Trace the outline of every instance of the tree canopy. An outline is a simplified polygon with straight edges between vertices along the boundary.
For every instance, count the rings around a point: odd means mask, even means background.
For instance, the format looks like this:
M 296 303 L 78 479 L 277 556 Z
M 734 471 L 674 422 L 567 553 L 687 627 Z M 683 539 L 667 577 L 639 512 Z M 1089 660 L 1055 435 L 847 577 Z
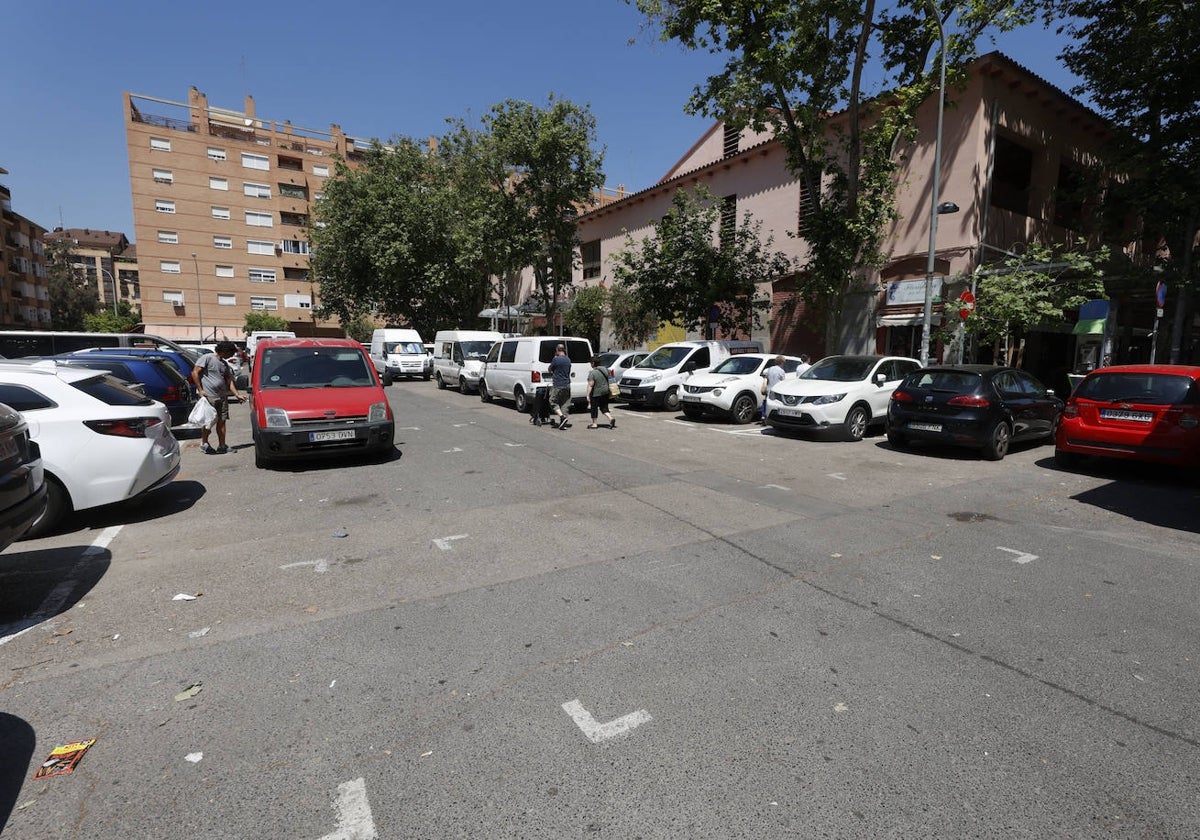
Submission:
M 86 317 L 97 312 L 99 305 L 97 290 L 76 269 L 73 263 L 74 252 L 71 241 L 64 239 L 58 239 L 45 242 L 47 262 L 47 280 L 51 313 L 51 327 L 56 330 L 84 330 Z

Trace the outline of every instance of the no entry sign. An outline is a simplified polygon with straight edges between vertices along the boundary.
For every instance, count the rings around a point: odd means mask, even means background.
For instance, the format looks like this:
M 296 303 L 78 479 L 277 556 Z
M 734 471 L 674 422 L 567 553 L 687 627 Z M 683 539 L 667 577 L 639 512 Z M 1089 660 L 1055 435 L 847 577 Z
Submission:
M 975 296 L 969 289 L 963 291 L 959 297 L 959 314 L 962 319 L 967 319 L 975 307 Z

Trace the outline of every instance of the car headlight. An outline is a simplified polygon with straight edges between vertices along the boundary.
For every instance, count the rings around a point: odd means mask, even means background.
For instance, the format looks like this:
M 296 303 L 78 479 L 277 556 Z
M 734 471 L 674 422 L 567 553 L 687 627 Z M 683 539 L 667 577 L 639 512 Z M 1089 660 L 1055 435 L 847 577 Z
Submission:
M 264 410 L 267 428 L 290 428 L 290 419 L 285 409 L 274 407 L 266 407 Z
M 662 373 L 652 373 L 642 378 L 641 381 L 642 384 L 650 384 L 659 381 L 662 377 Z
M 713 389 L 712 393 L 714 397 L 720 397 L 724 389 L 719 387 Z
M 824 405 L 834 403 L 841 400 L 847 395 L 844 391 L 843 393 L 824 395 L 812 399 L 811 403 L 814 405 Z
M 369 409 L 368 418 L 368 422 L 380 422 L 387 419 L 387 402 L 378 402 L 371 405 Z

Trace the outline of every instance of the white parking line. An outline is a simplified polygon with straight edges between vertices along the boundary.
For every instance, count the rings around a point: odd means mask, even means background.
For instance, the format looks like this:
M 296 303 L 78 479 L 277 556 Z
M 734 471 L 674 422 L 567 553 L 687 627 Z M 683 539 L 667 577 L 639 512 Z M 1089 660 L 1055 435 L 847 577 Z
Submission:
M 653 719 L 646 710 L 639 710 L 603 724 L 596 721 L 592 714 L 582 707 L 579 698 L 562 704 L 563 710 L 567 712 L 585 735 L 593 743 L 599 743 L 628 733 L 638 726 Z
M 337 796 L 334 801 L 334 806 L 338 819 L 338 827 L 335 831 L 323 836 L 320 840 L 376 840 L 378 835 L 374 824 L 363 777 L 339 784 Z
M 468 534 L 461 534 L 459 535 L 454 535 L 441 538 L 436 538 L 432 540 L 432 544 L 444 551 L 452 550 L 451 542 L 464 539 L 468 537 Z
M 1038 559 L 1038 555 L 1031 554 L 1020 550 L 997 546 L 996 549 L 1016 555 L 1013 561 L 1019 564 L 1026 564 L 1034 560 Z

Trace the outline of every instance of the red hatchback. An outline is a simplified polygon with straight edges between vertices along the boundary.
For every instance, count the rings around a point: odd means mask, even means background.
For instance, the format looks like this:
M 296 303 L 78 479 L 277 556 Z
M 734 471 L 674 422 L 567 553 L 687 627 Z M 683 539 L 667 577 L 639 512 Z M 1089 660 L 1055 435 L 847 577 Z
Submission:
M 1158 365 L 1127 365 L 1102 368 L 1092 372 L 1078 384 L 1064 408 L 1056 436 L 1056 461 L 1063 466 L 1075 465 L 1085 455 L 1185 466 L 1200 466 L 1200 366 Z
M 394 419 L 382 385 L 364 349 L 358 342 L 347 339 L 263 339 L 256 348 L 251 382 L 252 428 L 257 466 L 266 466 L 269 462 L 316 456 L 343 456 L 355 453 L 389 454 L 393 449 Z

